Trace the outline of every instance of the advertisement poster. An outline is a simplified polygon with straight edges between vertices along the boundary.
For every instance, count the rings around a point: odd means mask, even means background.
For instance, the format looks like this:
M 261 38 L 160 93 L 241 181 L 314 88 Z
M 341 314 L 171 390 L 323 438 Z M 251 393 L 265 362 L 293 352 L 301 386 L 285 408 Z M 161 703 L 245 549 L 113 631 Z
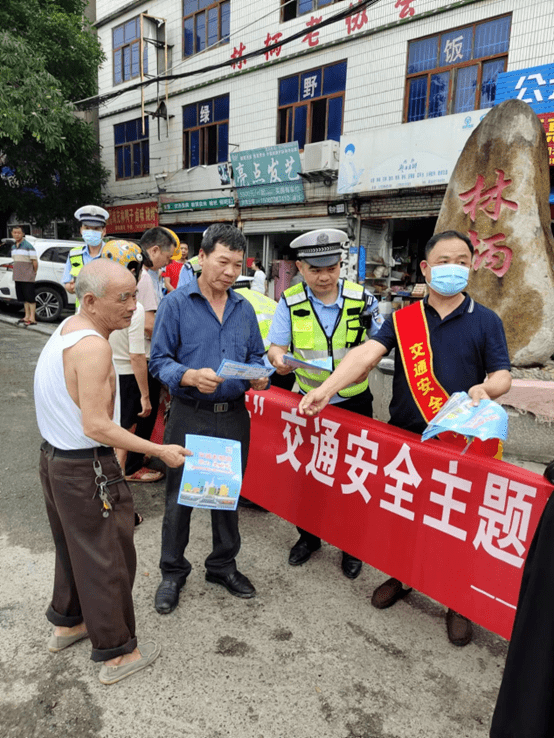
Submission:
M 185 445 L 194 455 L 185 459 L 178 500 L 179 504 L 191 507 L 221 510 L 236 510 L 242 482 L 241 459 L 241 442 L 233 440 L 186 434 Z

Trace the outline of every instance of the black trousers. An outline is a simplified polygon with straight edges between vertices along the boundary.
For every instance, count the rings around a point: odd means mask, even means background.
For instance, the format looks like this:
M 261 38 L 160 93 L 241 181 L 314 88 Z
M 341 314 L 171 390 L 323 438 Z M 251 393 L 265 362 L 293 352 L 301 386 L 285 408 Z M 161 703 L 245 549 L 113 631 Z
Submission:
M 544 510 L 535 534 L 525 563 L 515 620 L 502 681 L 492 721 L 490 738 L 553 738 L 554 734 L 554 494 L 552 494 Z
M 242 462 L 243 476 L 247 465 L 250 436 L 250 418 L 244 405 L 225 413 L 215 413 L 210 410 L 199 409 L 184 403 L 173 395 L 163 442 L 184 444 L 186 433 L 237 440 L 241 442 Z M 164 579 L 171 579 L 183 585 L 191 569 L 191 563 L 183 556 L 189 541 L 191 508 L 177 503 L 178 494 L 182 475 L 182 468 L 167 470 L 165 514 L 162 529 L 162 541 L 160 567 Z M 236 570 L 236 557 L 240 549 L 240 537 L 238 525 L 238 510 L 211 510 L 213 550 L 205 561 L 207 571 L 214 574 L 227 574 Z
M 161 388 L 161 383 L 148 372 L 148 382 L 150 401 L 152 408 L 150 415 L 145 418 L 137 418 L 137 423 L 135 435 L 146 440 L 150 440 L 156 421 L 158 411 Z M 125 468 L 125 474 L 130 475 L 139 470 L 143 466 L 144 460 L 144 455 L 136 452 L 128 452 Z
M 368 389 L 360 394 L 345 400 L 336 406 L 346 410 L 355 412 L 366 417 L 373 417 L 372 404 L 373 398 L 371 393 Z M 306 542 L 310 548 L 315 550 L 320 547 L 321 542 L 320 538 L 304 530 L 297 526 L 297 529 L 300 534 L 300 539 Z

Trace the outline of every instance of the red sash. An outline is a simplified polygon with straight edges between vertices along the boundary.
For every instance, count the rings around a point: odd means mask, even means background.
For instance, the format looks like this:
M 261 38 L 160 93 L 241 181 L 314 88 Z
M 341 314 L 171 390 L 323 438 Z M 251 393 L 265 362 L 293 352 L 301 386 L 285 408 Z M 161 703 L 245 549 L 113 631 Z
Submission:
M 433 356 L 423 299 L 411 305 L 395 312 L 393 316 L 394 326 L 407 382 L 414 400 L 423 418 L 429 424 L 450 397 L 435 376 L 433 366 Z M 474 438 L 471 447 L 472 453 L 502 459 L 502 442 L 496 438 L 484 442 Z M 459 447 L 465 447 L 468 441 L 466 437 L 450 432 L 440 433 L 440 438 Z

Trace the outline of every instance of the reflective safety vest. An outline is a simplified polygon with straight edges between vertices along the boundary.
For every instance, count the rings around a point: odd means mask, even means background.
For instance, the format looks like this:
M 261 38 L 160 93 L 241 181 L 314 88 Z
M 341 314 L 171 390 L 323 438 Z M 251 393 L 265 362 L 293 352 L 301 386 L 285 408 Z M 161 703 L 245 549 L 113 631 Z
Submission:
M 72 280 L 75 281 L 84 264 L 83 250 L 85 246 L 78 246 L 71 249 L 68 257 L 71 265 L 70 274 Z M 79 301 L 76 297 L 75 306 L 75 311 L 78 312 L 79 306 Z
M 198 256 L 193 257 L 184 264 L 184 268 L 190 269 L 195 277 L 198 277 L 201 272 L 201 268 L 199 264 Z
M 260 293 L 253 291 L 248 288 L 238 288 L 235 291 L 251 303 L 254 308 L 264 345 L 266 353 L 271 345 L 267 339 L 274 313 L 277 307 L 277 302 L 270 298 Z
M 328 337 L 322 327 L 305 290 L 305 285 L 301 283 L 287 289 L 283 295 L 290 312 L 292 333 L 291 351 L 296 358 L 307 361 L 332 357 L 334 370 L 350 349 L 360 344 L 366 331 L 359 318 L 366 308 L 366 299 L 363 286 L 347 281 L 342 281 L 343 307 L 334 329 L 332 336 Z M 294 370 L 301 391 L 306 392 L 320 386 L 331 372 L 311 372 L 303 367 Z M 368 378 L 360 383 L 349 385 L 338 393 L 341 397 L 348 398 L 364 392 L 368 387 Z

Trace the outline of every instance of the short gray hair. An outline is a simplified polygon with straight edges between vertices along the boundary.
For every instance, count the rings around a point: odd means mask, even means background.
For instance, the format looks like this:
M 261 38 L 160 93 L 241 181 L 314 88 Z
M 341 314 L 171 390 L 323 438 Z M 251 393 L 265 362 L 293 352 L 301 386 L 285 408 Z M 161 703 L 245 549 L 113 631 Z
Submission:
M 129 275 L 130 273 L 126 268 L 119 264 L 105 259 L 94 259 L 82 268 L 77 277 L 75 284 L 75 292 L 80 303 L 83 299 L 85 294 L 92 293 L 95 297 L 99 298 L 103 297 L 110 282 L 113 279 L 122 273 Z

